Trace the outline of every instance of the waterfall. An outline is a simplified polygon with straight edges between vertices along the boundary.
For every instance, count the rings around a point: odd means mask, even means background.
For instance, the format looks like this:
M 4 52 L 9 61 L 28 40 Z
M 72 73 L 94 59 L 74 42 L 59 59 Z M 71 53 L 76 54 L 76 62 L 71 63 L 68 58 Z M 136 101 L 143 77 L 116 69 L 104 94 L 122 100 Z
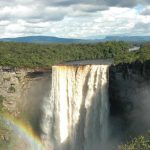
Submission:
M 103 148 L 106 143 L 108 136 L 108 116 L 109 112 L 108 93 L 108 71 L 109 65 L 59 65 L 52 67 L 52 86 L 49 98 L 45 98 L 44 103 L 42 108 L 43 112 L 43 116 L 41 124 L 42 133 L 41 137 L 48 150 L 107 150 Z

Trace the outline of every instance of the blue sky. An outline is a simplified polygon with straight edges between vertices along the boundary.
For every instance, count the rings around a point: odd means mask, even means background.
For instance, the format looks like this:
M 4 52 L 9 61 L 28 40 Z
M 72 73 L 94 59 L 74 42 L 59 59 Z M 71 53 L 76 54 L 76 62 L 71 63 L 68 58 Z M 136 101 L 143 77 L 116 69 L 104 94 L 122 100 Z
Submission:
M 150 35 L 150 0 L 25 0 L 27 1 L 21 0 L 0 0 L 0 38 L 9 37 L 27 36 L 34 35 L 44 35 L 71 38 L 101 37 L 109 35 Z
M 140 4 L 136 5 L 134 9 L 136 9 L 139 14 L 143 12 L 145 10 L 145 6 L 144 6 Z

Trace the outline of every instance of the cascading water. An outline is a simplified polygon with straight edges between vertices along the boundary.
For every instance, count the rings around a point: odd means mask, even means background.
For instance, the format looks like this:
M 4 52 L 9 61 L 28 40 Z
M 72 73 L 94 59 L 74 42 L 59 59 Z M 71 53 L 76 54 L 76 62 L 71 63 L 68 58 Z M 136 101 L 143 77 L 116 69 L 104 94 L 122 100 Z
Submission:
M 104 146 L 108 136 L 108 116 L 109 112 L 108 93 L 108 71 L 109 65 L 60 65 L 52 67 L 52 86 L 50 94 L 50 98 L 45 98 L 43 106 L 43 116 L 41 126 L 43 133 L 41 137 L 48 150 L 107 150 L 102 147 Z

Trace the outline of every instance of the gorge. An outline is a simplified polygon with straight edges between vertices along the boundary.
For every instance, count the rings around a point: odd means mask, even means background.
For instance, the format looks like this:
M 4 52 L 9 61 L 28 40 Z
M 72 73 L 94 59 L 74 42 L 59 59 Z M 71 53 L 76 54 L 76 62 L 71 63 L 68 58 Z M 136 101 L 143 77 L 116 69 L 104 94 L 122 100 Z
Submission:
M 23 95 L 21 91 L 16 90 L 14 93 L 9 93 L 12 97 L 16 92 L 20 93 L 24 103 L 23 107 L 24 112 L 30 123 L 33 128 L 41 138 L 41 139 L 48 150 L 106 150 L 117 149 L 117 145 L 118 145 L 132 137 L 146 133 L 150 127 L 150 118 L 149 113 L 150 101 L 149 96 L 150 86 L 150 62 L 148 61 L 144 63 L 138 63 L 113 65 L 109 62 L 105 61 L 101 61 L 97 62 L 83 62 L 69 63 L 58 65 L 52 67 L 52 75 L 50 70 L 48 71 L 28 71 L 17 85 L 24 83 L 24 85 L 29 85 L 23 91 Z M 5 88 L 7 84 L 12 84 L 11 78 L 10 81 L 5 81 Z M 16 101 L 16 107 L 18 108 L 17 103 L 21 103 Z M 1 88 L 3 88 L 3 83 L 1 83 Z M 10 76 L 13 80 L 15 77 Z M 24 81 L 28 78 L 28 81 Z M 12 86 L 17 86 L 13 84 Z M 7 70 L 3 71 L 3 73 Z M 10 96 L 8 100 L 10 100 Z

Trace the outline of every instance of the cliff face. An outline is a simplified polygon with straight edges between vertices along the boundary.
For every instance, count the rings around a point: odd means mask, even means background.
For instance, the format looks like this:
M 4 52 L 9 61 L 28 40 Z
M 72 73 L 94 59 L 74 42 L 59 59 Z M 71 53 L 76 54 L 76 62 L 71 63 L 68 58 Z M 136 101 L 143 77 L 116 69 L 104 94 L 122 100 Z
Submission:
M 149 109 L 150 105 L 150 61 L 143 63 L 121 64 L 120 64 L 116 66 L 111 66 L 110 69 L 110 75 L 109 90 L 110 104 L 111 120 L 113 131 L 116 135 L 125 135 L 121 138 L 124 138 L 131 137 L 136 135 L 145 133 L 149 130 L 150 124 L 150 115 L 149 117 L 150 111 Z
M 1 69 L 0 74 L 0 94 L 2 98 L 3 96 L 3 103 L 4 109 L 15 116 L 17 116 L 19 114 L 18 105 L 21 100 L 21 96 L 22 88 L 25 83 L 25 79 L 24 78 L 26 74 L 24 71 L 16 72 L 8 71 Z
M 46 70 L 20 69 L 19 70 L 8 68 L 4 67 L 6 68 L 0 68 L 0 96 L 3 97 L 3 104 L 4 108 L 3 109 L 8 112 L 12 115 L 16 117 L 22 117 L 27 118 L 28 121 L 36 128 L 38 128 L 36 124 L 38 123 L 39 115 L 41 107 L 41 103 L 44 97 L 46 97 L 49 91 L 51 79 L 51 72 L 50 70 Z

